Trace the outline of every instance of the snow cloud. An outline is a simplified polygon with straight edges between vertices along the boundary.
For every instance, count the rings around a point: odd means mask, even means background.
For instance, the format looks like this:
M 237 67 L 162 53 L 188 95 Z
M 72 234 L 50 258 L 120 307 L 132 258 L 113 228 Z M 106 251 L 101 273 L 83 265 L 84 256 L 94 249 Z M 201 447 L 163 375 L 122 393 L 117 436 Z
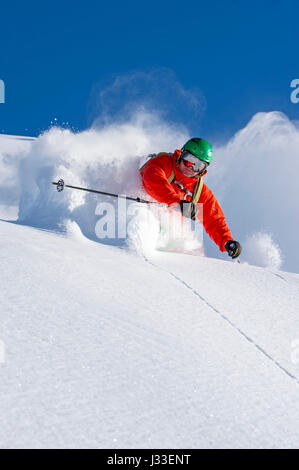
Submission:
M 93 127 L 78 134 L 66 129 L 54 127 L 40 135 L 37 139 L 22 148 L 18 140 L 14 141 L 2 136 L 3 143 L 0 163 L 9 178 L 10 192 L 15 192 L 19 201 L 19 222 L 48 229 L 64 229 L 67 220 L 76 221 L 85 236 L 96 240 L 95 228 L 98 217 L 95 212 L 99 200 L 106 201 L 112 204 L 117 203 L 113 198 L 96 196 L 88 193 L 67 189 L 59 194 L 51 182 L 63 178 L 66 184 L 91 188 L 114 193 L 145 197 L 141 187 L 138 169 L 142 160 L 147 154 L 163 150 L 170 151 L 182 145 L 189 136 L 185 128 L 160 119 L 157 115 L 139 109 L 125 122 L 119 122 Z M 0 200 L 0 204 L 4 204 L 4 200 Z M 113 244 L 117 243 L 114 239 Z
M 63 178 L 67 184 L 95 188 L 105 191 L 144 197 L 140 183 L 138 168 L 141 159 L 150 152 L 170 151 L 181 146 L 189 136 L 188 129 L 163 118 L 153 111 L 140 107 L 127 115 L 127 119 L 117 119 L 113 122 L 100 123 L 99 119 L 90 129 L 78 133 L 55 127 L 42 134 L 34 141 L 11 139 L 4 136 L 0 137 L 0 175 L 1 181 L 0 204 L 19 204 L 19 222 L 51 229 L 65 227 L 65 220 L 76 221 L 84 235 L 95 239 L 95 227 L 97 220 L 95 209 L 99 201 L 98 197 L 78 191 L 66 190 L 58 194 L 51 182 Z M 234 238 L 243 244 L 242 259 L 256 265 L 299 272 L 298 234 L 299 230 L 299 131 L 297 125 L 280 112 L 257 113 L 247 125 L 225 144 L 214 143 L 215 157 L 206 179 L 208 185 L 219 200 Z M 208 242 L 206 252 L 207 256 L 220 256 L 216 248 L 211 252 L 212 243 Z
M 298 183 L 299 165 L 299 131 L 296 124 L 289 120 L 287 116 L 279 112 L 257 113 L 246 126 L 224 145 L 215 145 L 215 160 L 206 181 L 217 196 L 223 208 L 233 236 L 244 244 L 248 240 L 252 240 L 251 245 L 259 246 L 260 259 L 255 262 L 261 266 L 268 257 L 270 240 L 274 241 L 272 246 L 279 246 L 284 261 L 281 267 L 286 270 L 299 272 L 298 234 L 299 230 L 299 187 Z M 242 257 L 246 259 L 246 245 Z M 269 236 L 258 235 L 261 232 Z M 275 255 L 275 260 L 280 257 Z
M 281 251 L 277 244 L 273 241 L 273 237 L 269 234 L 265 233 L 255 233 L 249 237 L 245 242 L 243 248 L 243 252 L 244 254 L 243 259 L 254 265 L 275 269 L 280 269 L 283 261 Z
M 0 135 L 0 204 L 10 204 L 8 205 L 18 204 L 20 192 L 18 173 L 18 165 L 20 160 L 30 152 L 32 141 L 31 139 L 11 136 Z
M 117 122 L 125 122 L 128 118 L 140 110 L 146 110 L 154 115 L 168 122 L 179 121 L 189 128 L 195 121 L 197 126 L 206 108 L 206 100 L 202 91 L 198 88 L 186 89 L 178 81 L 173 71 L 167 68 L 160 67 L 146 72 L 142 71 L 137 71 L 116 77 L 112 84 L 103 88 L 101 84 L 96 84 L 91 94 L 89 109 L 89 113 L 93 124 L 101 128 L 105 124 L 111 124 Z

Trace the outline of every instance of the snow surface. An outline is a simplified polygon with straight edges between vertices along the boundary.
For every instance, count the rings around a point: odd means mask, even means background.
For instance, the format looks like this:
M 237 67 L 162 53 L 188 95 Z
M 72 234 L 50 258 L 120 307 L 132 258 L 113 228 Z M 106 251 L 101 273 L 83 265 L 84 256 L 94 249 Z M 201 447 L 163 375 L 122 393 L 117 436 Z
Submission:
M 0 298 L 1 320 L 1 340 L 5 347 L 5 356 L 0 366 L 1 381 L 0 412 L 0 444 L 2 448 L 25 447 L 161 448 L 298 447 L 299 417 L 298 400 L 299 367 L 292 357 L 292 343 L 298 338 L 299 276 L 230 262 L 183 254 L 154 252 L 148 257 L 140 257 L 131 251 L 90 241 L 82 235 L 78 226 L 72 223 L 66 235 L 1 220 L 1 291 Z
M 152 151 L 179 147 L 174 139 L 184 141 L 187 134 L 147 115 L 139 115 L 131 122 L 78 133 L 55 128 L 32 140 L 0 135 L 0 283 L 0 448 L 76 448 L 298 448 L 299 420 L 299 335 L 298 324 L 299 300 L 299 274 L 277 270 L 286 256 L 276 233 L 288 240 L 288 227 L 294 235 L 297 222 L 295 216 L 281 231 L 277 222 L 258 223 L 244 244 L 246 248 L 240 264 L 227 260 L 204 257 L 206 247 L 190 233 L 183 239 L 169 239 L 165 246 L 181 253 L 162 251 L 165 233 L 161 233 L 156 213 L 140 205 L 132 210 L 127 237 L 100 241 L 94 232 L 98 217 L 99 198 L 67 189 L 59 194 L 50 182 L 64 176 L 67 183 L 127 194 L 144 196 L 138 181 L 138 166 L 141 157 Z M 219 149 L 223 156 L 231 144 L 233 157 L 237 155 L 240 143 L 251 139 L 263 123 L 269 138 L 273 124 L 286 132 L 290 145 L 295 145 L 297 133 L 285 116 L 269 113 L 255 118 L 226 148 Z M 225 201 L 228 193 L 222 180 L 214 177 L 214 183 Z M 297 207 L 293 191 L 286 215 Z M 257 194 L 248 210 L 250 225 Z M 116 203 L 109 198 L 100 198 L 101 202 L 111 203 L 117 212 Z M 243 181 L 239 201 L 248 194 Z M 257 179 L 256 190 L 261 193 L 261 179 Z M 225 167 L 218 164 L 218 171 L 225 176 Z M 118 144 L 111 149 L 111 137 Z M 275 211 L 268 198 L 270 213 Z M 267 203 L 266 198 L 261 205 L 263 211 Z M 247 261 L 263 267 L 250 266 Z M 298 266 L 288 261 L 286 266 Z M 287 200 L 285 192 L 280 198 Z

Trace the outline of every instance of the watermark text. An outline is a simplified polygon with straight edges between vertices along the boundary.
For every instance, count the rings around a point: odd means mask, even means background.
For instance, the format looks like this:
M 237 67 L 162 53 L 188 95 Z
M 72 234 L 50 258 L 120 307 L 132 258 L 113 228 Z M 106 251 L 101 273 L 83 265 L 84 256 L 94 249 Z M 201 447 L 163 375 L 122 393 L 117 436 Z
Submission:
M 1 339 L 0 341 L 0 364 L 4 364 L 5 362 L 5 344 Z
M 291 342 L 291 362 L 295 365 L 299 364 L 299 339 L 296 339 Z
M 4 81 L 0 79 L 0 104 L 4 104 L 5 102 L 5 85 Z
M 166 205 L 153 203 L 149 204 L 131 203 L 128 206 L 125 198 L 118 197 L 117 204 L 106 202 L 102 202 L 97 205 L 95 211 L 95 215 L 100 217 L 96 223 L 95 228 L 95 234 L 98 239 L 125 239 L 135 234 L 145 237 L 151 233 L 152 227 L 158 224 L 158 231 L 163 234 L 163 239 L 166 243 L 170 239 L 183 239 L 192 233 L 198 240 L 203 241 L 203 235 L 202 216 L 203 212 L 202 208 L 202 204 L 197 204 L 197 222 L 191 220 L 185 212 L 188 208 L 188 204 L 183 209 L 183 215 L 176 205 L 167 207 Z
M 297 104 L 299 101 L 299 79 L 293 79 L 291 82 L 290 87 L 295 89 L 291 92 L 290 99 L 293 104 Z

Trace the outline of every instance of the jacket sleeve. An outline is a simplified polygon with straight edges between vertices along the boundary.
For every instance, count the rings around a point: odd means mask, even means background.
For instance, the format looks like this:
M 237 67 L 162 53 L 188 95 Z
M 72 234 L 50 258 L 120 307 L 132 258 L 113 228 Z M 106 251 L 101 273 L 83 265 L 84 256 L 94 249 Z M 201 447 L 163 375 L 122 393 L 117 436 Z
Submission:
M 203 224 L 205 230 L 212 240 L 218 245 L 219 248 L 223 253 L 225 250 L 224 244 L 229 240 L 233 240 L 232 235 L 226 223 L 224 214 L 216 198 L 210 189 L 204 184 L 203 190 L 200 198 L 199 203 L 203 203 L 203 210 L 199 212 L 199 218 Z
M 168 156 L 162 157 L 157 157 L 149 161 L 141 172 L 143 185 L 147 193 L 159 202 L 164 203 L 168 205 L 174 204 L 178 204 L 181 200 L 178 193 L 173 188 L 168 181 L 170 175 L 172 170 L 172 162 Z

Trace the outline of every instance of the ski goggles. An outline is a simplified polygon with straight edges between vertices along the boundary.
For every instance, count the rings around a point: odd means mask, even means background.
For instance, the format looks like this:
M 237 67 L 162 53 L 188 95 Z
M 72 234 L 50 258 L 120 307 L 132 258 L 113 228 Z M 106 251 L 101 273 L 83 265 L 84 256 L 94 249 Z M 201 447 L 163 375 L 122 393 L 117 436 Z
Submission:
M 183 152 L 181 156 L 182 156 L 182 160 L 185 166 L 192 169 L 195 172 L 201 172 L 205 170 L 207 168 L 208 164 L 202 160 L 199 159 L 192 154 L 188 152 Z

